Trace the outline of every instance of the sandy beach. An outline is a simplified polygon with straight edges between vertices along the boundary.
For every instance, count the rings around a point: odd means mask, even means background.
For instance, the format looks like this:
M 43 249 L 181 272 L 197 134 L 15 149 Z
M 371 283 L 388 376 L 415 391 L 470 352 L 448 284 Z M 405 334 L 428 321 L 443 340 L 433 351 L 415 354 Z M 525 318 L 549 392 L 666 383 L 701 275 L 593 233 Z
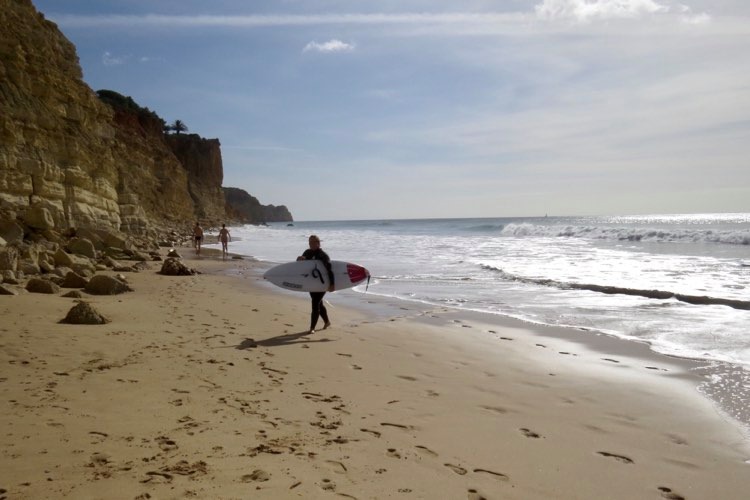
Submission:
M 76 326 L 57 323 L 74 304 L 72 299 L 28 293 L 0 298 L 0 390 L 4 408 L 0 416 L 0 498 L 153 499 L 182 498 L 233 499 L 247 498 L 646 499 L 744 499 L 750 490 L 750 449 L 738 425 L 721 415 L 695 388 L 681 361 L 646 353 L 642 348 L 608 350 L 606 339 L 597 347 L 567 340 L 563 331 L 441 309 L 412 308 L 405 303 L 352 308 L 340 305 L 333 293 L 332 328 L 306 336 L 310 298 L 272 289 L 258 282 L 260 263 L 247 260 L 222 261 L 210 252 L 198 260 L 185 248 L 186 264 L 202 272 L 194 277 L 159 276 L 157 262 L 149 270 L 126 275 L 135 292 L 114 296 L 85 298 L 112 322 L 98 326 Z

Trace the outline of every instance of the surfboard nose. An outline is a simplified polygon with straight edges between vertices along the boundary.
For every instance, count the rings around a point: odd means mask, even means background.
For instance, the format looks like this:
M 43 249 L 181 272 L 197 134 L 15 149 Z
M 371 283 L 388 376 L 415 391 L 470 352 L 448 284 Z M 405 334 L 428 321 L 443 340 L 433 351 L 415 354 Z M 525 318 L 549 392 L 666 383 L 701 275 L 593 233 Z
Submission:
M 347 264 L 347 273 L 351 282 L 354 283 L 358 283 L 365 280 L 369 278 L 370 275 L 368 270 L 363 267 L 353 264 Z

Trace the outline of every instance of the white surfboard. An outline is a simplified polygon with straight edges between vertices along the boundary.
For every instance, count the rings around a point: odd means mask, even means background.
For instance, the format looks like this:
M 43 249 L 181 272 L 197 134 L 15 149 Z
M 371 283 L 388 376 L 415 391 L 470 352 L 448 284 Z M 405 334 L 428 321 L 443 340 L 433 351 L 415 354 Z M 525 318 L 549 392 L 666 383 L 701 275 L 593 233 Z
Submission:
M 278 286 L 289 290 L 305 292 L 320 292 L 327 291 L 329 287 L 329 277 L 324 262 L 316 260 L 302 260 L 278 265 L 268 270 L 264 275 L 265 279 Z M 332 270 L 334 275 L 335 291 L 353 287 L 369 279 L 370 275 L 367 269 L 355 264 L 339 261 L 331 261 Z

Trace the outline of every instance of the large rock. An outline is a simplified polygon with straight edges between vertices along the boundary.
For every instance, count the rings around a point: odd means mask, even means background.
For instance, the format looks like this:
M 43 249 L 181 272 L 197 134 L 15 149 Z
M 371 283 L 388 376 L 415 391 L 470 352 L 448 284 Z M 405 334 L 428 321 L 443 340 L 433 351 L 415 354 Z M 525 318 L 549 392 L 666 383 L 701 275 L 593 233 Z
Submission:
M 66 288 L 85 288 L 88 284 L 90 280 L 78 274 L 71 270 L 65 276 L 61 284 L 61 287 Z
M 0 285 L 0 295 L 17 295 L 17 292 L 12 288 L 8 286 L 1 284 Z
M 81 238 L 89 240 L 94 246 L 98 250 L 103 250 L 104 246 L 103 242 L 97 231 L 89 228 L 75 228 L 75 236 Z
M 1 270 L 0 274 L 2 274 L 3 281 L 4 283 L 13 284 L 17 285 L 19 282 L 16 275 L 16 272 L 12 270 Z
M 95 295 L 114 295 L 128 292 L 133 290 L 128 284 L 114 277 L 100 274 L 93 277 L 85 287 L 84 290 L 89 293 Z
M 71 239 L 67 246 L 68 249 L 71 253 L 84 256 L 90 258 L 96 258 L 96 252 L 94 244 L 89 240 L 85 238 L 80 238 L 76 237 L 76 238 Z
M 39 206 L 33 206 L 27 210 L 23 217 L 24 221 L 29 227 L 43 231 L 51 229 L 55 227 L 55 223 L 50 211 L 46 208 Z
M 18 248 L 11 246 L 8 246 L 0 248 L 0 271 L 4 271 L 9 270 L 15 272 L 18 267 Z
M 88 303 L 84 301 L 79 301 L 68 313 L 64 319 L 59 322 L 61 323 L 74 324 L 105 324 L 111 322 L 109 320 L 98 312 Z
M 60 289 L 58 285 L 47 280 L 39 278 L 33 278 L 28 281 L 26 286 L 26 290 L 32 293 L 55 294 L 59 293 Z
M 93 274 L 96 270 L 96 266 L 88 258 L 66 253 L 63 249 L 58 249 L 54 256 L 54 262 L 56 266 L 63 266 L 68 267 L 79 274 L 84 275 Z
M 31 260 L 25 259 L 21 259 L 18 263 L 17 269 L 21 271 L 26 275 L 37 275 L 41 273 L 40 266 Z
M 6 241 L 6 244 L 17 244 L 23 242 L 24 230 L 17 222 L 10 220 L 0 220 L 0 238 Z
M 196 270 L 186 267 L 180 260 L 173 258 L 167 258 L 164 262 L 161 269 L 160 273 L 164 275 L 175 276 L 188 276 L 196 274 Z

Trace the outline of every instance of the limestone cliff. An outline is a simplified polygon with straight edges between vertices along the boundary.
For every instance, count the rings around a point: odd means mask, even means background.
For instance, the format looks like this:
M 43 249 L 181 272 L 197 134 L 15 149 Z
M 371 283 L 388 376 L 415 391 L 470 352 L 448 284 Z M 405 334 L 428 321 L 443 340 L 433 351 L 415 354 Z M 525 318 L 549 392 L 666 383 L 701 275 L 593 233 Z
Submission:
M 238 219 L 243 222 L 257 224 L 268 222 L 291 222 L 293 218 L 286 206 L 263 205 L 254 197 L 242 189 L 229 187 L 225 187 L 223 190 L 227 206 L 227 212 L 233 217 Z
M 111 96 L 125 97 L 110 91 L 98 91 L 99 95 L 113 108 L 114 117 L 115 140 L 112 145 L 118 169 L 118 180 L 117 189 L 122 222 L 121 230 L 138 234 L 146 232 L 149 226 L 162 227 L 175 227 L 195 219 L 195 208 L 188 192 L 188 175 L 164 138 L 163 122 L 156 114 L 145 112 L 136 105 L 125 107 L 120 104 L 122 99 L 115 99 Z
M 35 9 L 30 0 L 0 0 L 0 221 L 38 217 L 41 209 L 50 220 L 43 226 L 62 230 L 73 227 L 109 228 L 144 235 L 166 228 L 191 227 L 194 220 L 200 219 L 206 226 L 230 220 L 221 188 L 223 169 L 219 140 L 181 134 L 165 136 L 161 118 L 136 104 L 129 98 L 112 91 L 99 91 L 99 97 L 84 83 L 75 48 L 50 21 Z
M 37 13 L 29 0 L 0 0 L 0 136 L 0 209 L 12 215 L 22 213 L 33 205 L 47 208 L 58 226 L 67 227 L 76 224 L 119 228 L 121 222 L 118 192 L 118 172 L 113 147 L 115 131 L 112 125 L 112 111 L 100 101 L 83 81 L 74 46 L 59 32 L 56 26 Z

